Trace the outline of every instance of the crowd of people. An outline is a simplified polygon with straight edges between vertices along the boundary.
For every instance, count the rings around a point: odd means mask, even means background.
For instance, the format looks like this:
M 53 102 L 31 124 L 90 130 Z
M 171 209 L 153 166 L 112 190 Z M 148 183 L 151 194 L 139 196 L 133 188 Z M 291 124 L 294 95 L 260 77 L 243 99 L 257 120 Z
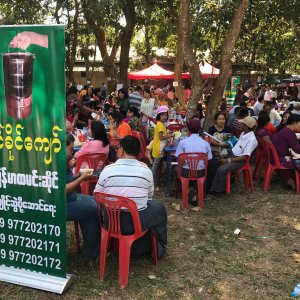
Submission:
M 67 136 L 68 182 L 66 187 L 67 195 L 67 220 L 79 221 L 82 231 L 85 245 L 83 255 L 94 260 L 99 255 L 100 227 L 96 205 L 92 195 L 82 195 L 78 190 L 81 183 L 93 175 L 85 173 L 72 174 L 72 169 L 78 157 L 85 154 L 104 153 L 110 158 L 108 164 L 101 172 L 94 191 L 108 193 L 128 197 L 136 203 L 143 229 L 150 229 L 157 239 L 158 256 L 162 257 L 166 253 L 167 235 L 167 215 L 163 202 L 151 199 L 157 197 L 156 192 L 166 171 L 166 147 L 170 138 L 174 138 L 174 132 L 170 131 L 168 125 L 172 114 L 172 121 L 176 122 L 176 112 L 189 133 L 187 137 L 180 140 L 174 156 L 178 158 L 183 153 L 199 152 L 208 154 L 208 165 L 206 183 L 206 192 L 221 196 L 226 190 L 226 176 L 228 172 L 233 173 L 245 165 L 258 147 L 258 151 L 264 152 L 260 140 L 272 141 L 282 165 L 292 170 L 299 168 L 300 160 L 290 158 L 290 149 L 300 155 L 299 135 L 300 131 L 300 102 L 295 89 L 272 91 L 268 85 L 263 85 L 258 89 L 250 87 L 244 91 L 238 85 L 233 107 L 223 107 L 224 101 L 220 101 L 220 108 L 215 117 L 215 122 L 210 126 L 206 135 L 210 137 L 210 144 L 203 136 L 203 128 L 205 120 L 205 108 L 209 103 L 209 92 L 202 97 L 192 119 L 187 122 L 183 119 L 185 106 L 191 96 L 189 87 L 185 91 L 185 103 L 179 103 L 173 87 L 169 85 L 163 88 L 144 82 L 143 86 L 126 89 L 122 88 L 108 95 L 105 83 L 97 89 L 87 86 L 78 91 L 79 86 L 69 86 L 67 90 Z M 133 132 L 140 132 L 148 143 L 153 161 L 152 165 L 137 160 L 142 146 L 139 139 L 133 136 Z M 73 156 L 72 151 L 74 144 L 74 130 L 87 127 L 89 131 L 89 139 Z M 149 238 L 138 241 L 132 251 L 136 255 L 151 251 L 151 243 Z M 133 229 L 129 214 L 125 210 L 122 214 L 122 230 L 124 234 L 131 234 Z M 197 187 L 191 183 L 189 191 L 189 200 L 192 205 L 196 203 Z M 293 172 L 287 172 L 284 181 L 287 187 L 295 188 Z M 199 163 L 196 170 L 199 177 L 204 175 L 204 163 Z M 183 177 L 188 177 L 188 166 L 186 163 L 180 172 Z M 155 128 L 152 136 L 150 128 L 151 122 Z M 118 140 L 117 144 L 111 145 L 112 140 Z M 112 150 L 115 155 L 110 155 Z

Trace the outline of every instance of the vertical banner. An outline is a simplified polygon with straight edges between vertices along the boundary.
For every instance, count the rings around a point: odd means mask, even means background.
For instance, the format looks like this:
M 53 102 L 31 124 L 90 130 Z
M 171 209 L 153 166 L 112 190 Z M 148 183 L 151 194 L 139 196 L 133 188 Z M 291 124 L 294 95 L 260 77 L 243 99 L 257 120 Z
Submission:
M 226 83 L 225 94 L 226 104 L 227 108 L 229 108 L 233 106 L 234 101 L 236 94 L 236 87 L 239 83 L 240 85 L 240 77 L 238 76 L 234 76 L 229 78 L 227 84 Z
M 34 25 L 30 26 L 0 26 L 0 50 L 1 54 L 0 65 L 0 219 L 0 280 L 7 281 L 56 292 L 61 292 L 68 279 L 66 275 L 66 198 L 65 192 L 66 178 L 65 122 L 65 71 L 64 67 L 65 59 L 64 26 L 55 26 Z

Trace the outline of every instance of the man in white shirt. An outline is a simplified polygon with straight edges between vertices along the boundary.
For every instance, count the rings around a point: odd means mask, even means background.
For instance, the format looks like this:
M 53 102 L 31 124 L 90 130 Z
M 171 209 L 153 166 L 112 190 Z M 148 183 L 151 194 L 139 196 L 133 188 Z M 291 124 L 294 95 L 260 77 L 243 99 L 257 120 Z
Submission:
M 276 102 L 275 100 L 270 100 L 272 101 L 267 101 L 265 102 L 263 110 L 268 114 L 269 114 L 270 118 L 270 122 L 276 127 L 280 124 L 281 120 L 281 117 L 279 113 L 275 110 Z
M 264 98 L 263 96 L 259 96 L 256 102 L 253 107 L 254 115 L 257 116 L 259 115 L 260 111 L 264 110 L 263 109 L 264 102 Z
M 238 121 L 243 124 L 243 131 L 238 140 L 236 145 L 232 149 L 232 154 L 228 157 L 220 159 L 219 166 L 216 171 L 214 178 L 210 187 L 210 192 L 214 194 L 219 193 L 224 193 L 226 190 L 226 180 L 228 172 L 233 172 L 239 169 L 244 166 L 248 158 L 251 154 L 258 144 L 254 133 L 254 129 L 256 125 L 256 121 L 253 117 L 247 117 Z M 209 172 L 213 172 L 212 168 L 208 168 Z
M 274 97 L 273 92 L 267 84 L 266 86 L 266 90 L 264 94 L 264 101 L 269 101 Z
M 113 164 L 106 166 L 101 173 L 97 184 L 95 188 L 94 192 L 100 192 L 117 195 L 129 198 L 136 203 L 140 218 L 142 230 L 150 229 L 157 238 L 157 249 L 158 257 L 162 257 L 165 253 L 167 240 L 167 214 L 163 203 L 152 199 L 154 189 L 153 176 L 151 171 L 147 165 L 137 160 L 140 149 L 140 141 L 135 137 L 131 136 L 127 136 L 120 140 L 120 146 L 117 151 L 118 160 Z M 121 219 L 121 229 L 123 234 L 132 234 L 134 231 L 130 214 L 123 212 Z M 147 252 L 151 252 L 151 242 L 149 247 L 149 244 L 143 240 L 138 240 L 132 252 L 137 255 Z

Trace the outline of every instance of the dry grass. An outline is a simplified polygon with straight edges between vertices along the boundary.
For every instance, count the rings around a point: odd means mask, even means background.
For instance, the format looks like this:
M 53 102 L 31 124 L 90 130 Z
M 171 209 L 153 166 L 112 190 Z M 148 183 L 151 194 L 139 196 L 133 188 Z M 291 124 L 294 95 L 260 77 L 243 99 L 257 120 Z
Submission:
M 256 190 L 253 194 L 243 191 L 241 183 L 237 183 L 232 189 L 232 194 L 228 196 L 208 198 L 205 204 L 205 209 L 197 212 L 190 210 L 175 211 L 171 204 L 179 200 L 164 197 L 166 190 L 162 190 L 156 198 L 162 200 L 167 206 L 169 218 L 169 239 L 167 255 L 159 261 L 158 268 L 154 266 L 149 258 L 132 259 L 129 280 L 129 286 L 121 291 L 118 286 L 118 259 L 112 255 L 108 258 L 106 276 L 104 284 L 100 284 L 98 277 L 98 268 L 91 268 L 76 252 L 72 227 L 68 234 L 68 272 L 75 275 L 75 281 L 71 288 L 62 296 L 3 283 L 0 283 L 1 292 L 0 299 L 48 299 L 201 299 L 289 299 L 289 295 L 294 286 L 299 280 L 299 266 L 294 262 L 292 254 L 300 251 L 298 240 L 300 227 L 299 206 L 300 197 L 296 195 L 291 191 L 284 190 L 279 183 L 272 185 L 272 192 L 262 193 L 260 186 L 256 185 Z M 239 236 L 232 234 L 237 227 L 242 231 Z M 156 279 L 148 279 L 149 274 L 155 275 Z

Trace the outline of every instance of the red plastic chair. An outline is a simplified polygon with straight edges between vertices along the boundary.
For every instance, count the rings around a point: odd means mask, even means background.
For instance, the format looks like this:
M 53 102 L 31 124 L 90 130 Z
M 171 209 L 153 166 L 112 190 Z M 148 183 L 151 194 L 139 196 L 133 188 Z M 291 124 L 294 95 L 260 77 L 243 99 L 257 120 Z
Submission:
M 132 131 L 132 135 L 137 138 L 140 142 L 141 148 L 140 146 L 140 151 L 138 156 L 138 160 L 143 161 L 148 161 L 147 149 L 145 148 L 147 147 L 144 135 L 140 132 L 134 131 Z
M 251 156 L 249 156 L 245 165 L 241 168 L 236 171 L 239 172 L 243 172 L 244 182 L 245 189 L 249 188 L 250 186 L 250 191 L 254 193 L 254 189 L 252 175 L 250 164 L 250 160 Z M 230 194 L 231 184 L 231 172 L 229 172 L 227 173 L 226 182 L 226 193 Z
M 299 171 L 295 169 L 290 169 L 283 166 L 281 164 L 279 160 L 277 152 L 274 146 L 271 142 L 266 141 L 267 152 L 268 156 L 267 161 L 267 167 L 266 174 L 264 182 L 264 186 L 263 188 L 265 192 L 269 190 L 270 183 L 272 174 L 274 170 L 288 170 L 295 171 L 296 191 L 297 194 L 300 194 L 300 171 Z
M 79 157 L 76 163 L 76 167 L 75 171 L 76 175 L 81 170 L 79 169 L 88 167 L 89 169 L 93 169 L 94 171 L 98 170 L 102 170 L 105 166 L 107 161 L 107 155 L 103 153 L 100 153 L 96 154 L 89 154 L 83 155 Z M 94 176 L 86 180 L 81 183 L 81 193 L 84 194 L 88 195 L 89 193 L 89 188 L 91 183 L 94 187 L 95 186 L 98 180 L 97 176 Z
M 107 158 L 106 154 L 101 153 L 99 154 L 89 154 L 80 156 L 77 161 L 76 166 L 75 172 L 76 174 L 79 172 L 82 165 L 88 166 L 88 168 L 96 170 L 101 163 L 101 161 L 103 166 L 102 168 L 105 166 Z M 92 177 L 92 178 L 88 180 L 81 183 L 81 193 L 84 194 L 88 195 L 89 191 L 90 183 L 96 185 L 98 178 L 96 177 Z M 81 247 L 80 247 L 79 226 L 79 222 L 75 221 L 74 222 L 74 226 L 77 250 L 80 252 Z
M 254 178 L 258 181 L 260 181 L 263 170 L 265 174 L 266 170 L 267 164 L 267 149 L 265 140 L 261 138 L 257 137 L 256 137 L 258 142 L 258 146 L 256 150 L 256 157 L 255 166 L 253 174 L 253 178 Z
M 182 182 L 182 202 L 183 208 L 187 208 L 188 203 L 188 199 L 189 181 L 197 181 L 198 196 L 199 205 L 202 209 L 204 205 L 205 185 L 207 171 L 208 157 L 207 153 L 183 153 L 179 155 L 178 160 L 177 180 L 176 187 L 176 196 L 178 196 L 179 190 L 178 182 Z M 198 163 L 202 161 L 204 164 L 204 177 L 197 177 Z M 181 170 L 184 164 L 188 164 L 189 173 L 187 178 L 181 176 Z
M 105 272 L 107 251 L 109 243 L 111 237 L 119 240 L 119 282 L 120 288 L 125 288 L 128 284 L 128 279 L 130 260 L 130 253 L 133 242 L 145 235 L 149 230 L 142 231 L 139 215 L 135 202 L 127 198 L 119 196 L 97 192 L 94 193 L 95 199 L 98 205 L 99 215 L 105 208 L 108 218 L 108 223 L 106 229 L 100 216 L 101 228 L 100 264 L 100 281 L 103 281 Z M 126 210 L 131 214 L 134 226 L 134 234 L 130 235 L 122 235 L 120 225 L 120 216 L 121 208 Z M 156 238 L 151 233 L 153 255 L 154 263 L 157 264 L 157 257 Z

